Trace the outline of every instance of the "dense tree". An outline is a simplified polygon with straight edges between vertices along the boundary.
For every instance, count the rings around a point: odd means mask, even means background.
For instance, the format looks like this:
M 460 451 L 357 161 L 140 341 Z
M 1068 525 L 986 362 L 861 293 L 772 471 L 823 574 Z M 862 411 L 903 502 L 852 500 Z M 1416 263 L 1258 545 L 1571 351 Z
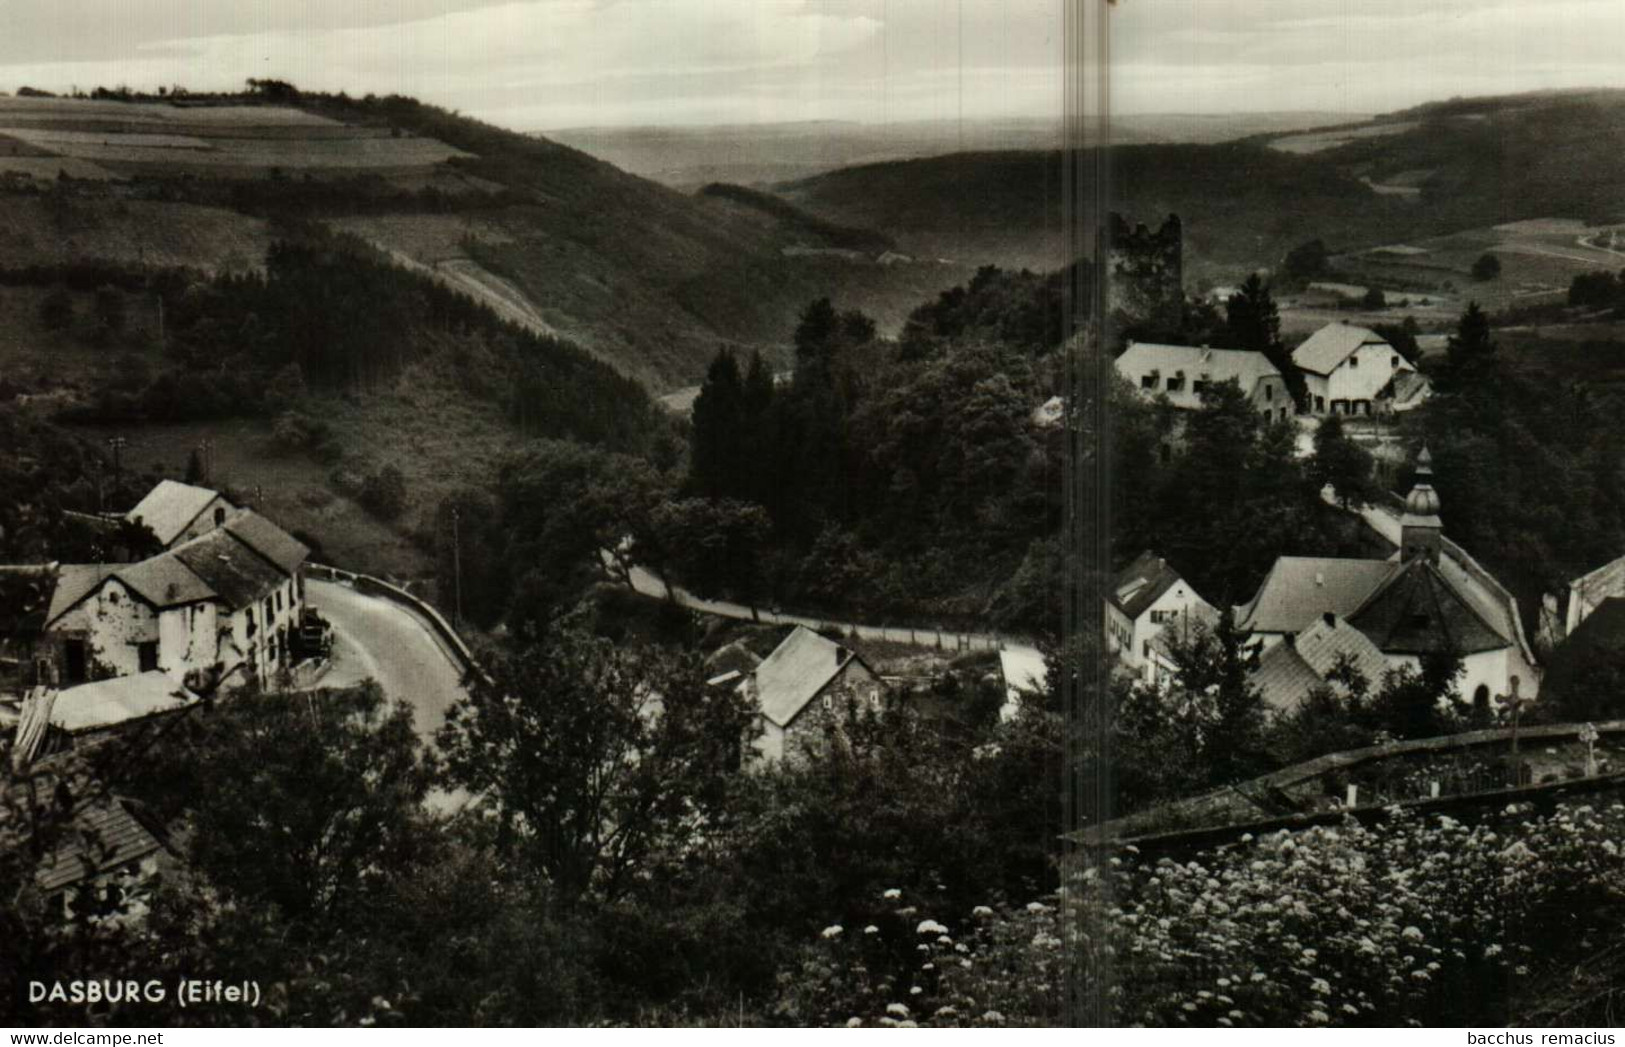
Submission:
M 1361 303 L 1364 308 L 1370 310 L 1381 310 L 1387 307 L 1387 296 L 1380 287 L 1372 286 L 1367 289 Z
M 652 524 L 661 548 L 669 551 L 664 559 L 683 582 L 701 593 L 732 597 L 754 608 L 762 589 L 762 559 L 771 531 L 771 521 L 763 508 L 739 501 L 692 498 L 662 503 L 654 510 Z
M 64 330 L 71 326 L 73 320 L 74 308 L 72 295 L 64 285 L 58 284 L 52 287 L 41 300 L 40 309 L 40 323 L 48 330 Z
M 96 290 L 93 306 L 95 318 L 100 328 L 106 332 L 116 334 L 123 331 L 126 323 L 126 304 L 124 296 L 120 289 L 112 285 L 104 285 Z
M 1491 253 L 1484 253 L 1472 264 L 1471 273 L 1473 279 L 1481 282 L 1495 279 L 1500 275 L 1502 266 L 1498 257 Z
M 1314 455 L 1310 464 L 1310 475 L 1323 486 L 1331 486 L 1344 509 L 1354 505 L 1364 504 L 1376 494 L 1376 488 L 1372 478 L 1373 459 L 1370 453 L 1348 436 L 1338 415 L 1332 414 L 1325 417 L 1317 427 L 1314 439 Z
M 1330 256 L 1325 243 L 1318 238 L 1296 246 L 1286 254 L 1281 267 L 1280 280 L 1287 286 L 1302 287 L 1312 281 L 1323 279 L 1330 273 Z
M 1281 338 L 1279 311 L 1269 288 L 1257 273 L 1253 273 L 1226 301 L 1226 319 L 1222 342 L 1226 347 L 1262 351 L 1281 373 L 1294 400 L 1301 408 L 1305 401 L 1306 387 Z
M 753 448 L 750 442 L 744 377 L 731 350 L 722 349 L 708 368 L 706 379 L 693 405 L 689 482 L 696 493 L 712 497 L 741 495 L 750 488 L 750 465 Z
M 386 464 L 364 478 L 359 494 L 360 502 L 368 511 L 385 520 L 392 520 L 400 516 L 406 508 L 408 493 L 404 474 L 395 464 Z
M 536 869 L 563 902 L 612 901 L 624 895 L 653 861 L 679 859 L 727 821 L 727 797 L 754 712 L 736 690 L 706 685 L 704 670 L 696 659 L 675 660 L 648 650 L 628 649 L 565 631 L 555 631 L 495 662 L 490 683 L 475 681 L 469 697 L 452 708 L 439 737 L 449 783 L 481 796 L 501 827 L 500 847 Z

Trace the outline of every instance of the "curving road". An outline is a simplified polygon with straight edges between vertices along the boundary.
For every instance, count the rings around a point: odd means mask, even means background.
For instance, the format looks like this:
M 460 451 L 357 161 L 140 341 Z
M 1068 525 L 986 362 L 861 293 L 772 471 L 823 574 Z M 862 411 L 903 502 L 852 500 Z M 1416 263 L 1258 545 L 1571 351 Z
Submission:
M 334 630 L 333 667 L 319 685 L 331 687 L 349 686 L 370 678 L 377 681 L 389 699 L 407 702 L 413 711 L 415 728 L 429 746 L 449 707 L 465 693 L 459 663 L 430 627 L 405 607 L 389 600 L 360 593 L 342 584 L 309 577 L 306 583 L 307 602 L 332 623 Z

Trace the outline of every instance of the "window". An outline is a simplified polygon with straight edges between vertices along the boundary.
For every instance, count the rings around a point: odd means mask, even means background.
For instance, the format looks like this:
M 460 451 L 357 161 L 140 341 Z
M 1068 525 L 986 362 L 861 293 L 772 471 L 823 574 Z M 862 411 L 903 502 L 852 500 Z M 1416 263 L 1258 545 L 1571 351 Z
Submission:
M 275 610 L 279 613 L 283 610 L 283 596 L 282 592 L 279 588 L 274 595 Z
M 1264 397 L 1266 401 L 1273 401 L 1273 386 L 1267 383 L 1264 387 Z
M 1185 380 L 1183 372 L 1179 372 L 1175 375 L 1168 378 L 1166 384 L 1167 391 L 1183 391 Z
M 1150 617 L 1151 623 L 1157 625 L 1164 624 L 1175 620 L 1177 616 L 1177 611 L 1171 610 L 1152 610 Z
M 213 516 L 214 522 L 217 527 L 224 524 L 226 517 L 226 511 L 224 507 L 216 507 Z
M 1490 696 L 1489 688 L 1485 684 L 1480 684 L 1474 692 L 1473 699 L 1474 708 L 1481 710 L 1488 709 Z
M 825 694 L 822 698 L 822 706 L 825 711 L 831 711 L 833 706 L 832 696 Z
M 1397 354 L 1392 356 L 1391 357 L 1391 368 L 1396 370 L 1399 365 L 1400 358 Z
M 1143 642 L 1142 648 L 1143 656 L 1148 659 L 1151 657 L 1151 644 L 1149 640 Z
M 870 703 L 871 707 L 879 710 L 881 702 L 879 688 L 872 688 L 869 695 Z
M 1195 394 L 1200 394 L 1204 389 L 1207 383 L 1204 380 L 1198 379 L 1192 381 L 1192 392 Z
M 1141 389 L 1154 389 L 1157 387 L 1158 377 L 1154 371 L 1153 373 L 1142 377 L 1141 384 Z
M 1359 363 L 1359 359 L 1357 355 L 1349 356 L 1347 363 L 1350 370 L 1358 368 Z
M 1315 396 L 1315 410 L 1318 412 L 1325 412 L 1325 398 L 1322 396 Z
M 139 671 L 144 672 L 154 671 L 158 669 L 159 646 L 157 642 L 144 642 L 137 645 Z

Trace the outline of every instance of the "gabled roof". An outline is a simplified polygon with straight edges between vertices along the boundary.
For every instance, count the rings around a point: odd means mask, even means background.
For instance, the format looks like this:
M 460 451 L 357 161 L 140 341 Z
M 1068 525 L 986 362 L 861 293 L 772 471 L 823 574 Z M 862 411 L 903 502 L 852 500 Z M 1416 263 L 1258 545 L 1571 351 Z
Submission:
M 221 497 L 216 491 L 166 479 L 153 488 L 126 516 L 130 520 L 139 519 L 151 529 L 161 543 L 168 545 L 183 532 L 214 499 Z
M 1294 707 L 1311 691 L 1325 683 L 1323 679 L 1290 643 L 1283 641 L 1272 646 L 1260 656 L 1258 667 L 1249 675 L 1249 682 L 1257 688 L 1265 703 L 1273 708 L 1286 711 Z
M 285 573 L 291 575 L 297 572 L 309 554 L 309 548 L 268 520 L 251 510 L 242 510 L 228 520 L 224 526 L 228 532 Z
M 92 592 L 122 565 L 112 564 L 64 564 L 59 566 L 56 586 L 47 616 L 47 624 L 54 621 Z
M 1604 564 L 1572 581 L 1569 587 L 1572 592 L 1578 594 L 1592 604 L 1597 604 L 1611 596 L 1625 595 L 1625 556 Z
M 1108 597 L 1114 605 L 1131 619 L 1136 619 L 1159 598 L 1181 580 L 1179 574 L 1162 559 L 1147 550 L 1117 574 Z
M 1384 652 L 1403 654 L 1466 654 L 1508 647 L 1513 641 L 1500 633 L 1463 593 L 1459 592 L 1438 567 L 1420 556 L 1405 563 L 1349 617 L 1352 624 L 1365 633 Z
M 50 893 L 147 857 L 164 849 L 158 838 L 134 816 L 123 802 L 112 797 L 88 804 L 75 813 L 72 823 L 62 834 L 52 851 L 35 870 L 35 881 L 40 890 Z
M 853 652 L 802 626 L 797 626 L 775 650 L 756 668 L 754 675 L 757 696 L 764 716 L 776 726 L 785 727 L 857 657 Z
M 1138 389 L 1143 377 L 1155 373 L 1158 377 L 1157 389 L 1144 392 L 1164 394 L 1177 407 L 1196 408 L 1201 406 L 1200 396 L 1193 388 L 1193 381 L 1204 379 L 1211 384 L 1236 379 L 1243 394 L 1251 396 L 1261 379 L 1272 376 L 1279 377 L 1281 373 L 1262 352 L 1134 342 L 1117 358 L 1115 365 L 1120 373 Z M 1182 372 L 1186 380 L 1181 390 L 1166 390 L 1166 379 Z
M 119 566 L 113 573 L 120 580 L 156 608 L 161 609 L 189 604 L 213 598 L 215 594 L 211 588 L 171 552 L 166 552 L 135 564 Z
M 210 592 L 235 611 L 253 604 L 286 583 L 287 576 L 228 532 L 222 528 L 194 538 L 165 555 L 174 558 L 191 570 Z
M 1293 648 L 1318 676 L 1324 679 L 1346 658 L 1364 677 L 1374 690 L 1379 687 L 1388 668 L 1388 662 L 1383 653 L 1362 631 L 1344 619 L 1336 618 L 1329 622 L 1323 618 L 1294 637 Z
M 1386 339 L 1367 328 L 1340 322 L 1333 322 L 1321 328 L 1292 352 L 1292 360 L 1300 369 L 1322 375 L 1327 375 L 1363 345 L 1389 345 Z
M 1251 601 L 1234 609 L 1238 627 L 1249 631 L 1275 633 L 1295 633 L 1304 630 L 1327 612 L 1346 619 L 1382 583 L 1398 570 L 1400 565 L 1391 561 L 1374 560 L 1283 556 L 1278 558 Z
M 152 716 L 184 709 L 200 701 L 198 696 L 157 670 L 82 684 L 58 691 L 50 712 L 50 722 L 53 727 L 71 734 L 108 728 Z

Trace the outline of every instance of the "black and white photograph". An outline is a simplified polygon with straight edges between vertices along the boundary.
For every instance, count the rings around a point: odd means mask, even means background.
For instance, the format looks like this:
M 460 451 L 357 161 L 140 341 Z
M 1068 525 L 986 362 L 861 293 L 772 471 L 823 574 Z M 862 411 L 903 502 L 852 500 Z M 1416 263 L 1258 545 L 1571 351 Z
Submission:
M 568 1029 L 580 1036 L 717 1028 L 1223 1029 L 1383 1028 L 1442 1044 L 1609 1045 L 1625 1013 L 1625 68 L 1625 4 L 1603 0 L 475 0 L 0 0 L 0 1019 L 17 1043 L 154 1046 L 256 1030 Z

